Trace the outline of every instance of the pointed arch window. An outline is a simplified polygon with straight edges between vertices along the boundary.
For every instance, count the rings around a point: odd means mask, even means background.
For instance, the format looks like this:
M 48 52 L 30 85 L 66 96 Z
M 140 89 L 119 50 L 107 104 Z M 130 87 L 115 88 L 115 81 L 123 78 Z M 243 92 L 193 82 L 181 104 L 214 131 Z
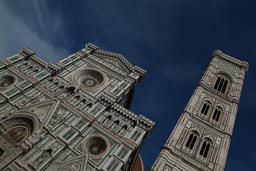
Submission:
M 210 102 L 205 102 L 201 110 L 201 113 L 205 115 L 207 115 L 211 106 Z
M 195 145 L 196 142 L 198 138 L 198 133 L 194 132 L 192 132 L 189 136 L 189 137 L 186 143 L 185 147 L 191 150 L 192 150 Z
M 75 89 L 75 87 L 67 87 L 66 90 L 67 93 L 72 94 L 74 93 Z
M 219 76 L 216 81 L 214 87 L 214 89 L 224 94 L 226 93 L 227 87 L 229 82 L 228 79 L 222 76 Z
M 113 116 L 109 115 L 101 122 L 104 124 L 109 122 L 112 118 L 112 117 Z
M 127 125 L 123 125 L 122 127 L 118 132 L 119 134 L 123 134 L 127 129 Z
M 212 144 L 210 140 L 204 140 L 200 150 L 199 155 L 203 157 L 203 158 L 207 158 L 211 147 L 211 143 Z
M 218 122 L 220 118 L 222 111 L 221 109 L 215 109 L 214 113 L 212 117 L 212 119 Z
M 120 121 L 118 120 L 117 120 L 109 127 L 112 129 L 114 129 L 119 125 Z

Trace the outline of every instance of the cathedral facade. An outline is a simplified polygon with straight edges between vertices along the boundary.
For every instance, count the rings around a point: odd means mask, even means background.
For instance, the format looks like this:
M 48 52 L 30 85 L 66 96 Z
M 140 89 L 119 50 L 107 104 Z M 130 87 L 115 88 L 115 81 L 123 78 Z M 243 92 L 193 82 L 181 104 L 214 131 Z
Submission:
M 27 48 L 23 48 L 19 53 L 0 62 L 0 170 L 7 171 L 129 171 L 144 171 L 143 164 L 139 152 L 144 140 L 151 132 L 155 123 L 142 115 L 137 115 L 129 111 L 135 87 L 135 84 L 143 82 L 146 71 L 128 62 L 122 55 L 102 50 L 89 42 L 84 48 L 55 64 L 48 63 L 39 58 L 34 52 Z M 226 161 L 230 144 L 245 74 L 248 69 L 248 63 L 234 58 L 219 51 L 214 51 L 213 57 L 176 125 L 157 158 L 151 169 L 153 171 L 224 171 Z
M 188 103 L 180 117 L 176 125 L 168 139 L 162 148 L 160 153 L 152 168 L 152 171 L 224 171 L 226 161 L 230 144 L 238 108 L 239 101 L 242 89 L 245 73 L 248 69 L 248 63 L 234 58 L 219 51 L 214 51 L 212 59 L 207 68 Z
M 144 140 L 151 132 L 155 123 L 141 115 L 137 115 L 129 111 L 136 83 L 142 82 L 145 75 L 145 70 L 133 65 L 126 60 L 122 55 L 98 49 L 95 45 L 88 43 L 84 48 L 55 64 L 48 63 L 40 59 L 31 49 L 23 48 L 19 53 L 0 62 L 0 170 L 7 171 L 96 171 L 128 171 L 133 170 L 138 171 L 144 169 L 138 152 Z

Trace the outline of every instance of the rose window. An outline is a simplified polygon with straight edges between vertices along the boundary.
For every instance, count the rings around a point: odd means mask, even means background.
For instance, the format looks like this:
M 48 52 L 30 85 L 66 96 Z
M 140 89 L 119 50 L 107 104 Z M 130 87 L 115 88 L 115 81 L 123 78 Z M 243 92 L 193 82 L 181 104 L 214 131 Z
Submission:
M 76 73 L 75 77 L 76 81 L 81 87 L 88 88 L 96 88 L 100 86 L 104 83 L 105 79 L 102 73 L 98 71 L 90 69 L 86 69 L 88 70 L 83 70 L 77 73 Z
M 87 77 L 89 78 L 85 78 L 82 82 L 82 84 L 86 87 L 94 87 L 99 84 L 100 84 L 97 79 L 96 79 L 92 77 Z
M 100 157 L 105 154 L 108 148 L 108 143 L 102 136 L 96 135 L 92 135 L 94 136 L 91 136 L 84 141 L 84 151 L 89 154 L 89 155 L 98 158 L 96 157 Z
M 14 77 L 10 75 L 3 75 L 1 76 L 0 77 L 0 88 L 6 88 L 11 85 L 15 82 L 15 77 Z

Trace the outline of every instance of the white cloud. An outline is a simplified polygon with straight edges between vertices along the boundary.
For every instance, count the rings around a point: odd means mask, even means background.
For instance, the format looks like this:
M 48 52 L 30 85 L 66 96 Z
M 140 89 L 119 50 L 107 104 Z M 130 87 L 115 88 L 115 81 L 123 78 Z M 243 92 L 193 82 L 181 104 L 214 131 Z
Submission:
M 0 28 L 0 60 L 20 52 L 18 51 L 23 47 L 28 47 L 37 53 L 41 57 L 47 61 L 52 62 L 56 62 L 62 58 L 68 56 L 66 55 L 71 54 L 66 50 L 62 48 L 59 48 L 54 45 L 48 40 L 44 39 L 40 36 L 40 32 L 33 31 L 29 25 L 19 17 L 14 15 L 10 13 L 5 5 L 0 1 L 0 19 L 1 23 Z M 36 10 L 37 11 L 36 18 L 39 20 L 40 24 L 39 26 L 43 32 L 47 32 L 47 27 L 45 27 L 45 21 L 43 20 L 42 13 L 38 7 Z M 52 31 L 56 31 L 60 26 L 60 22 L 56 22 L 55 27 Z M 60 21 L 55 16 L 54 20 Z M 41 5 L 37 4 L 36 6 Z

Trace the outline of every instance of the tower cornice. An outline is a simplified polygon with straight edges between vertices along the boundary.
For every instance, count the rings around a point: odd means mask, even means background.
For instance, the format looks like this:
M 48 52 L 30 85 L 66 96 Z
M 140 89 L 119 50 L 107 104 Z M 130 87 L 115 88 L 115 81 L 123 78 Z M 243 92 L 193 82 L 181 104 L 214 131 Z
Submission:
M 242 61 L 226 54 L 219 50 L 215 50 L 212 55 L 213 58 L 217 56 L 228 62 L 245 69 L 245 71 L 248 71 L 249 67 L 249 66 L 248 62 L 244 61 Z

